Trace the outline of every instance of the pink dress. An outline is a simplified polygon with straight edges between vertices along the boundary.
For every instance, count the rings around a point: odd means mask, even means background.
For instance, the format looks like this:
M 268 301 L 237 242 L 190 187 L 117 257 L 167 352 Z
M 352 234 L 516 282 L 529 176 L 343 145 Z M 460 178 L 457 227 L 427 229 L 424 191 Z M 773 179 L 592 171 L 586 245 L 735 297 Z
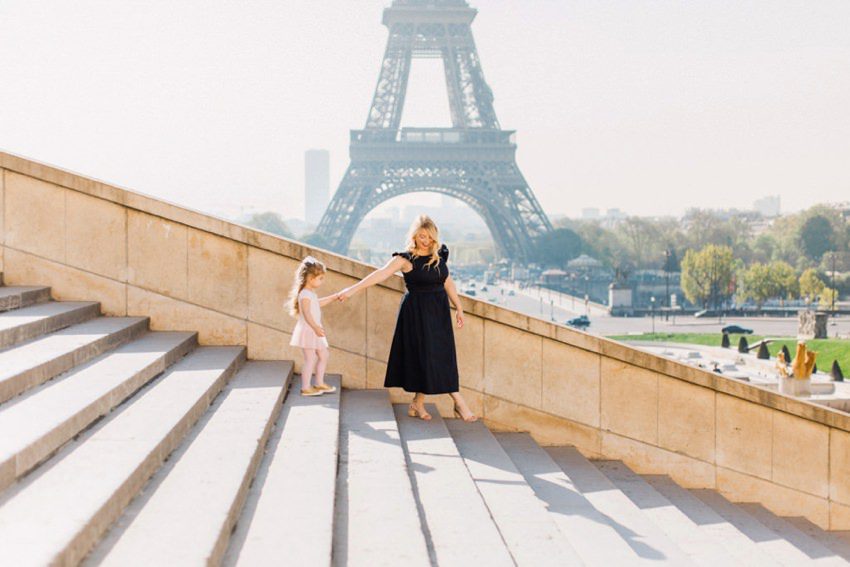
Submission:
M 294 346 L 309 349 L 327 349 L 329 346 L 326 337 L 319 337 L 305 319 L 303 312 L 299 312 L 298 320 L 293 330 L 290 346 Z M 307 297 L 310 301 L 310 308 L 313 320 L 321 327 L 321 311 L 319 303 L 319 299 L 316 293 L 305 288 L 298 294 L 299 307 L 300 309 L 302 299 Z

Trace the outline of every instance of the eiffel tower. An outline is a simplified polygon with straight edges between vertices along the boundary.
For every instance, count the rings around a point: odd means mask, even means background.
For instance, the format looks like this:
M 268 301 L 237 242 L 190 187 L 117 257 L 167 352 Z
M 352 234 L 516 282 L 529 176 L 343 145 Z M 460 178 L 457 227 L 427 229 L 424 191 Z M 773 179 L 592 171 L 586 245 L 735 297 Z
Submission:
M 517 166 L 514 130 L 501 130 L 493 105 L 493 93 L 486 83 L 470 26 L 477 13 L 465 0 L 394 0 L 393 4 L 384 10 L 383 23 L 389 30 L 389 38 L 365 129 L 351 131 L 349 166 L 316 231 L 333 251 L 344 253 L 363 218 L 382 202 L 405 193 L 425 191 L 447 194 L 464 202 L 480 215 L 487 225 L 502 257 L 524 262 L 531 257 L 534 239 L 553 227 Z M 441 58 L 444 65 L 452 124 L 452 128 L 399 128 L 411 64 L 413 58 Z

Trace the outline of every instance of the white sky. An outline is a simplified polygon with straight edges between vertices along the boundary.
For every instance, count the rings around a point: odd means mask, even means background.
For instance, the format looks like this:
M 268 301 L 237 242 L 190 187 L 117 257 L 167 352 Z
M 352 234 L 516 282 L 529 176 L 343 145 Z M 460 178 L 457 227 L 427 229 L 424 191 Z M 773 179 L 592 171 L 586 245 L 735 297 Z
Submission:
M 547 213 L 578 215 L 582 207 L 619 208 L 633 214 L 681 213 L 687 206 L 748 207 L 757 196 L 781 194 L 784 210 L 799 209 L 817 201 L 850 200 L 850 0 L 472 0 L 480 12 L 473 28 L 502 127 L 518 130 L 518 162 Z M 334 191 L 348 163 L 348 129 L 363 127 L 387 38 L 380 11 L 390 0 L 295 0 L 237 1 L 211 0 L 0 0 L 0 148 L 207 211 L 272 206 L 288 218 L 303 212 L 303 152 L 313 147 L 331 151 L 331 184 Z M 439 67 L 416 62 L 404 122 L 408 125 L 447 124 L 448 108 Z

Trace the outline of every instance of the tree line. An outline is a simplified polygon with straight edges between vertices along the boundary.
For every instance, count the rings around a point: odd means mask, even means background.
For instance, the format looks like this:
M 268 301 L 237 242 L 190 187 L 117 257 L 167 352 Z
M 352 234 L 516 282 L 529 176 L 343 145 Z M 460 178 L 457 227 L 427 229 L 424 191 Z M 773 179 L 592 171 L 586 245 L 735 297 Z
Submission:
M 816 205 L 804 211 L 768 220 L 756 214 L 693 209 L 680 218 L 629 217 L 615 222 L 567 219 L 557 220 L 555 230 L 537 240 L 535 260 L 542 265 L 562 267 L 582 252 L 598 259 L 620 279 L 625 279 L 636 270 L 681 271 L 683 292 L 693 304 L 708 306 L 718 305 L 735 295 L 738 299 L 750 300 L 759 306 L 772 299 L 804 299 L 812 303 L 832 304 L 833 295 L 850 293 L 850 278 L 838 276 L 833 290 L 832 267 L 839 273 L 850 273 L 850 221 L 845 210 L 831 205 Z

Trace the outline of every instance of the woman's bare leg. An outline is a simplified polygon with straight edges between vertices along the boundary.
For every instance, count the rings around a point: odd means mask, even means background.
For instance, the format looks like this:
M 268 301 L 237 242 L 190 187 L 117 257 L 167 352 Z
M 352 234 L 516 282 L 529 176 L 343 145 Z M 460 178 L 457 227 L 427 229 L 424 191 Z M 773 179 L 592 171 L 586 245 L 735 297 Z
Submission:
M 455 410 L 464 421 L 472 422 L 478 419 L 476 415 L 471 410 L 465 400 L 459 392 L 452 392 L 450 395 L 454 402 Z

